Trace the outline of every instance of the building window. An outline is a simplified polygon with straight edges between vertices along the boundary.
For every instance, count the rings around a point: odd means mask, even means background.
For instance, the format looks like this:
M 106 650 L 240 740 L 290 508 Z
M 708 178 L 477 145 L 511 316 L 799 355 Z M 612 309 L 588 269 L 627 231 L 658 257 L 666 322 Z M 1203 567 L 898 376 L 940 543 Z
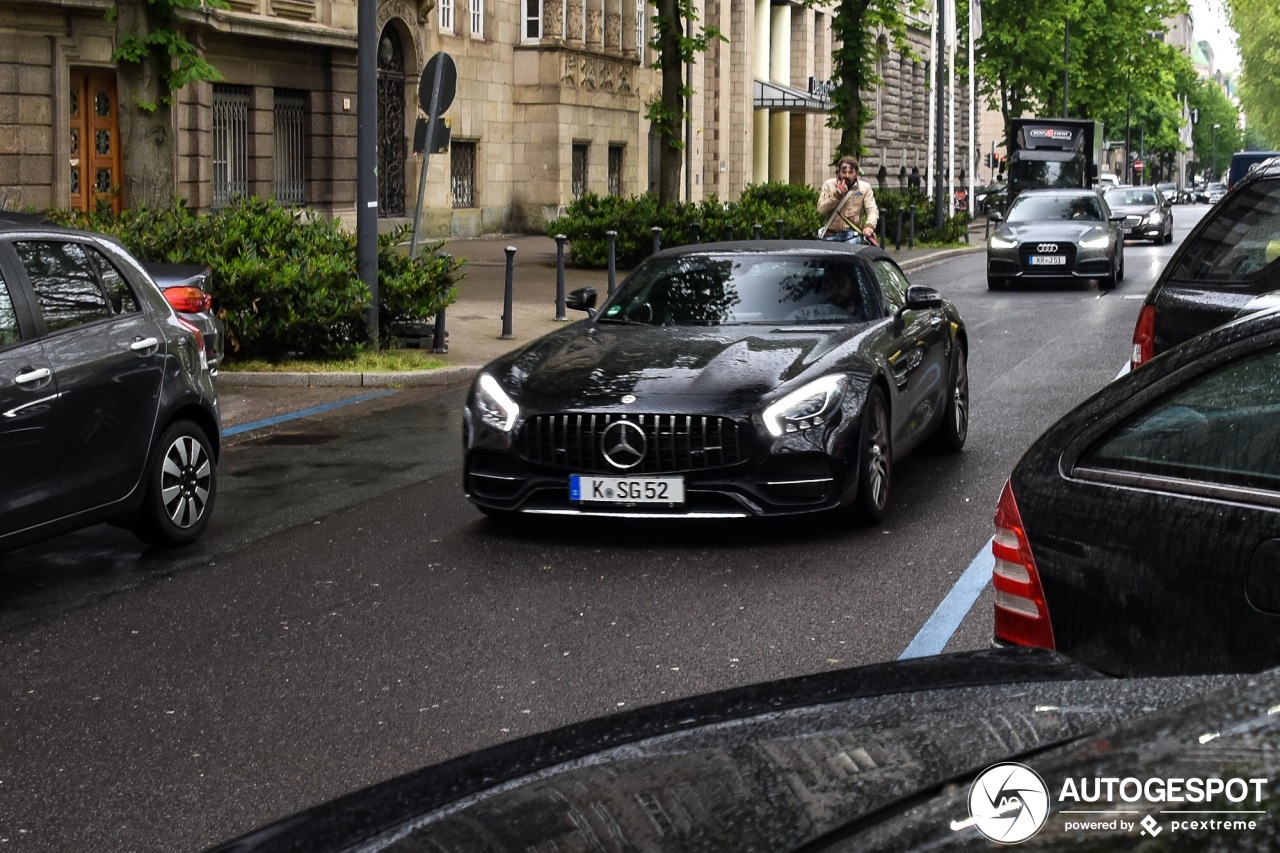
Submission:
M 248 159 L 249 91 L 247 87 L 221 85 L 215 84 L 213 95 L 213 203 L 215 207 L 223 206 L 236 197 L 247 197 L 249 193 L 248 180 Z
M 454 32 L 454 0 L 439 0 L 439 26 L 441 32 L 450 33 Z
M 588 156 L 588 145 L 584 143 L 575 143 L 572 147 L 572 185 L 571 189 L 573 201 L 581 200 L 586 194 L 587 190 Z
M 275 198 L 283 204 L 302 205 L 305 201 L 305 102 L 303 93 L 291 90 L 276 90 L 274 102 Z
M 646 51 L 645 37 L 646 29 L 646 5 L 645 0 L 637 0 L 635 12 L 635 47 L 638 55 L 643 58 Z
M 454 142 L 450 148 L 452 203 L 453 208 L 471 208 L 476 206 L 476 142 Z
M 542 33 L 542 0 L 524 0 L 524 26 L 522 32 L 522 41 L 537 41 L 541 39 Z
M 484 35 L 484 0 L 470 0 L 470 11 L 471 19 L 470 28 L 472 37 L 476 39 L 483 39 Z
M 610 145 L 608 151 L 608 190 L 611 195 L 618 196 L 622 195 L 622 176 L 624 147 L 620 145 Z

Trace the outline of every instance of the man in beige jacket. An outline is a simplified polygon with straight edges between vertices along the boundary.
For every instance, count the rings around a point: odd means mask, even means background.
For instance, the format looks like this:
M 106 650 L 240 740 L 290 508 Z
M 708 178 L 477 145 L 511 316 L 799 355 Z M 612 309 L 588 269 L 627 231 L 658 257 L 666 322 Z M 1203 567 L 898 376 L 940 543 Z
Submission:
M 820 189 L 817 211 L 827 224 L 823 237 L 829 240 L 847 240 L 854 232 L 859 232 L 870 242 L 874 243 L 875 230 L 878 223 L 878 209 L 870 183 L 858 178 L 859 165 L 855 158 L 846 156 L 839 159 L 836 176 L 825 181 Z

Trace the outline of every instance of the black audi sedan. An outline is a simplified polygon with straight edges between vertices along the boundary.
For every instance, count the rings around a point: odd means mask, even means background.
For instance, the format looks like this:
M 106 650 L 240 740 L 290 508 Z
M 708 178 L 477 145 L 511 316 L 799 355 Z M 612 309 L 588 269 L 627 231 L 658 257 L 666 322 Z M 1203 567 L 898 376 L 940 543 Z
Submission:
M 547 514 L 624 517 L 723 518 L 787 515 L 847 508 L 875 523 L 887 510 L 894 461 L 928 440 L 947 451 L 960 451 L 966 440 L 969 421 L 966 329 L 957 309 L 935 290 L 912 284 L 888 254 L 874 247 L 812 241 L 707 244 L 669 249 L 646 259 L 597 310 L 593 288 L 575 292 L 569 302 L 590 315 L 490 363 L 475 378 L 464 413 L 464 493 L 480 510 L 492 516 Z
M 1035 282 L 1096 279 L 1104 287 L 1112 287 L 1124 277 L 1124 214 L 1113 212 L 1097 189 L 1038 189 L 1025 191 L 1014 200 L 1007 213 L 992 212 L 991 219 L 1000 224 L 989 234 L 987 246 L 987 282 L 990 289 L 999 290 L 1014 282 Z
M 178 316 L 138 261 L 113 238 L 30 219 L 0 216 L 0 473 L 0 552 L 105 520 L 128 526 L 149 544 L 178 545 L 194 541 L 207 526 L 215 502 L 221 419 L 200 330 Z
M 1201 219 L 1173 255 L 1144 299 L 1133 331 L 1131 365 L 1134 369 L 1161 353 L 1194 336 L 1233 319 L 1280 303 L 1280 157 L 1258 165 L 1241 179 L 1231 192 Z
M 1280 664 L 1280 309 L 1271 309 L 1209 331 L 1119 378 L 1052 425 L 1017 463 L 998 503 L 993 543 L 994 633 L 997 642 L 1053 648 L 1110 675 L 1140 675 L 1255 671 Z

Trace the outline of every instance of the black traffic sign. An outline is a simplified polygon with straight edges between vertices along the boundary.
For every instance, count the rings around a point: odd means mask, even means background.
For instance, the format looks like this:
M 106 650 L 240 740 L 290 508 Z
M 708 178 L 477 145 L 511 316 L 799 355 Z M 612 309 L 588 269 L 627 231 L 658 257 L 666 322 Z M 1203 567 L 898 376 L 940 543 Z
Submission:
M 443 52 L 438 52 L 428 60 L 423 69 L 418 90 L 419 104 L 428 118 L 438 117 L 444 113 L 452 103 L 456 93 L 457 75 L 456 66 L 452 57 Z

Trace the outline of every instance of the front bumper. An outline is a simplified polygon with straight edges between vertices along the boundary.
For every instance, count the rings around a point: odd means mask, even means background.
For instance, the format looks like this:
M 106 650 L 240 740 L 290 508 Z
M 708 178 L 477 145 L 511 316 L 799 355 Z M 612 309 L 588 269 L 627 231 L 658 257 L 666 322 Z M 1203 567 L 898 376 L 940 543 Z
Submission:
M 1045 240 L 1034 243 L 1023 243 L 1014 248 L 1004 249 L 988 249 L 987 260 L 987 272 L 989 276 L 1010 279 L 1024 278 L 1031 279 L 1098 278 L 1111 274 L 1110 248 L 1082 249 L 1073 243 L 1049 243 Z M 1052 265 L 1042 261 L 1047 257 L 1061 257 L 1063 262 Z M 1057 249 L 1041 251 L 1040 246 L 1054 245 Z

